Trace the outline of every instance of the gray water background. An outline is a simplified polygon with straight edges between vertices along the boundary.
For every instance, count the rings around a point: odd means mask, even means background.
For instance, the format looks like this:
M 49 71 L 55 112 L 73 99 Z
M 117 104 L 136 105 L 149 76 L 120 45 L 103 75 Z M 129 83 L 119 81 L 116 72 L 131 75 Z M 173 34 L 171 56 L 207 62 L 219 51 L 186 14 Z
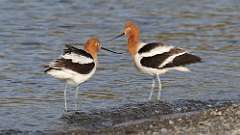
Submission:
M 151 0 L 97 0 L 99 1 L 83 0 L 0 0 L 0 113 L 0 129 L 44 130 L 57 128 L 61 124 L 61 120 L 59 120 L 63 113 L 63 93 L 64 83 L 44 74 L 42 66 L 60 55 L 64 47 L 64 43 L 75 42 L 84 43 L 89 36 L 96 35 L 102 40 L 107 40 L 121 32 L 125 21 L 130 19 L 135 21 L 140 26 L 142 33 L 142 40 L 147 41 L 156 41 L 160 40 L 164 41 L 168 44 L 184 48 L 203 58 L 203 63 L 187 66 L 193 71 L 190 73 L 170 72 L 161 76 L 163 87 L 162 96 L 162 100 L 169 102 L 179 99 L 190 99 L 203 100 L 216 99 L 220 100 L 225 99 L 238 99 L 240 95 L 239 89 L 240 75 L 240 0 L 167 0 L 163 1 Z M 121 56 L 102 51 L 99 53 L 99 66 L 95 75 L 87 82 L 81 85 L 80 90 L 80 107 L 82 111 L 96 109 L 116 107 L 125 104 L 140 102 L 145 102 L 148 96 L 152 78 L 140 73 L 135 69 L 127 52 L 126 39 L 123 38 L 113 42 L 103 42 L 103 46 L 119 52 L 123 52 L 126 54 Z M 73 108 L 74 90 L 69 90 L 68 97 L 72 98 L 69 102 Z

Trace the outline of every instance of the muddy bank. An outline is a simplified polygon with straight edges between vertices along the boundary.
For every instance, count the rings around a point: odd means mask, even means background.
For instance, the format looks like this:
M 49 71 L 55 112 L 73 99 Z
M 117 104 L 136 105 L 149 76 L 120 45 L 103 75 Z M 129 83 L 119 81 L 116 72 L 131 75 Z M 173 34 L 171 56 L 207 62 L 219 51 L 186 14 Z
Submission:
M 34 132 L 30 131 L 8 130 L 2 130 L 0 133 L 3 134 L 16 134 L 14 133 L 23 134 L 75 134 L 115 134 L 113 135 L 120 134 L 118 135 L 127 134 L 150 134 L 148 135 L 155 134 L 153 135 L 164 134 L 235 134 L 240 133 L 240 105 L 238 101 L 209 101 L 201 102 L 203 101 L 185 100 L 178 100 L 173 103 L 159 102 L 151 102 L 125 105 L 118 108 L 114 108 L 103 110 L 93 110 L 89 112 L 69 112 L 64 114 L 61 119 L 64 125 L 64 127 L 53 130 L 43 131 L 36 131 Z

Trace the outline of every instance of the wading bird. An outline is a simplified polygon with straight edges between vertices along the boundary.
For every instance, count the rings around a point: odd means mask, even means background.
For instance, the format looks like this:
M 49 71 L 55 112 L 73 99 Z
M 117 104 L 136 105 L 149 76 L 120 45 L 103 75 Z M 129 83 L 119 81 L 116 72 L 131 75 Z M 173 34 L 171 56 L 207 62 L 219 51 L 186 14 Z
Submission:
M 153 76 L 152 82 L 152 86 L 151 91 L 149 96 L 149 100 L 151 100 L 153 93 L 155 85 L 155 78 L 157 79 L 159 84 L 158 91 L 158 95 L 157 99 L 160 100 L 161 94 L 161 88 L 162 90 L 161 81 L 159 75 L 161 75 L 171 70 L 176 70 L 185 72 L 190 71 L 185 65 L 200 62 L 201 58 L 192 54 L 185 50 L 184 49 L 166 45 L 162 42 L 151 42 L 147 43 L 141 42 L 140 37 L 140 30 L 138 26 L 134 23 L 131 21 L 127 21 L 125 24 L 123 33 L 122 33 L 110 40 L 112 40 L 116 39 L 125 35 L 128 39 L 128 50 L 131 56 L 136 67 L 139 71 Z
M 107 49 L 102 47 L 102 46 L 98 38 L 94 37 L 91 37 L 91 38 L 87 40 L 84 46 L 84 50 L 74 47 L 70 44 L 66 44 L 63 55 L 59 58 L 49 63 L 49 64 L 44 72 L 58 79 L 65 81 L 64 100 L 64 107 L 66 112 L 67 110 L 67 86 L 68 84 L 76 87 L 75 98 L 75 108 L 77 111 L 77 103 L 78 97 L 79 85 L 87 80 L 92 77 L 96 70 L 96 68 L 98 64 L 98 60 L 97 55 L 100 49 L 101 49 L 115 53 L 118 53 Z

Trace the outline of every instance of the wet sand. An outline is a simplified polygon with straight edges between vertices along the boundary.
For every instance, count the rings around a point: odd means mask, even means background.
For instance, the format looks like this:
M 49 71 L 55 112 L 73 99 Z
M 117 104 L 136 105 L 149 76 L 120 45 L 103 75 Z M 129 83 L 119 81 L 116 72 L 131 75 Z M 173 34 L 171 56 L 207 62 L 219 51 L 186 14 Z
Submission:
M 239 101 L 218 101 L 214 100 L 208 101 L 182 100 L 178 100 L 173 103 L 159 102 L 150 102 L 134 104 L 129 104 L 116 108 L 100 110 L 93 110 L 89 112 L 70 112 L 63 114 L 61 121 L 65 124 L 64 128 L 60 128 L 55 130 L 37 131 L 25 131 L 10 129 L 0 131 L 1 134 L 71 134 L 93 134 L 100 135 L 98 134 L 107 135 L 105 134 L 113 135 L 133 134 L 146 135 L 152 135 L 164 134 L 168 135 L 181 134 L 218 134 L 240 134 L 240 106 Z

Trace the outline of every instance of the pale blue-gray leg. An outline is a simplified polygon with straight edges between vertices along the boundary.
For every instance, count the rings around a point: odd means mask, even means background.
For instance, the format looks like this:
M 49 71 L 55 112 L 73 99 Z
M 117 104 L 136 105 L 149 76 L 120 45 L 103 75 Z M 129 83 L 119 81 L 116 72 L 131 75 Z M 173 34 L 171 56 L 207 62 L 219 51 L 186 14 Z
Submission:
M 158 95 L 157 100 L 160 100 L 161 94 L 161 88 L 162 90 L 161 81 L 159 75 L 156 75 L 159 85 Z
M 64 95 L 64 106 L 66 112 L 67 110 L 67 83 L 65 84 Z
M 155 86 L 155 78 L 153 78 L 152 81 L 152 86 L 149 97 L 149 100 L 151 100 L 154 90 Z
M 75 110 L 78 110 L 78 98 L 79 86 L 76 87 L 75 96 Z

